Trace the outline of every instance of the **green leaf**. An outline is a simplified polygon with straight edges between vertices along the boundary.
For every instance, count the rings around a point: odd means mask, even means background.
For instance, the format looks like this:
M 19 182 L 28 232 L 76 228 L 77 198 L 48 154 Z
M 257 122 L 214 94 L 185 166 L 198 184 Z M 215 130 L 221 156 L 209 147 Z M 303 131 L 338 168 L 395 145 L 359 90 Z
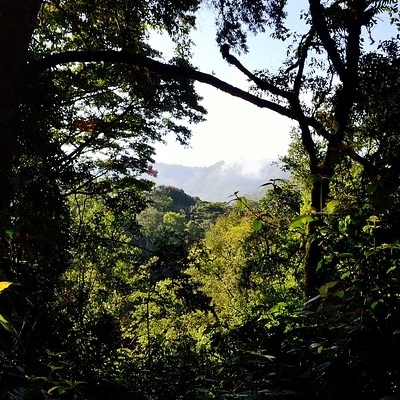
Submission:
M 309 215 L 305 214 L 307 215 L 301 215 L 295 218 L 290 225 L 290 229 L 304 228 L 305 225 L 313 221 L 313 217 Z
M 7 230 L 6 229 L 5 233 L 8 239 L 10 239 L 10 240 L 14 238 L 14 237 L 19 235 L 19 230 L 16 228 L 12 228 Z
M 371 304 L 371 308 L 374 309 L 381 303 L 383 303 L 383 301 L 384 300 L 380 299 L 372 303 Z
M 256 232 L 260 231 L 263 227 L 264 226 L 264 222 L 262 220 L 256 219 L 254 220 L 253 221 L 253 228 L 255 232 Z
M 335 296 L 340 298 L 343 299 L 345 294 L 344 290 L 339 290 L 334 293 Z
M 326 213 L 330 214 L 336 211 L 336 210 L 340 203 L 340 201 L 336 199 L 331 201 L 326 204 L 325 209 Z
M 364 251 L 364 255 L 367 257 L 371 257 L 369 256 L 376 254 L 376 250 L 375 249 L 372 249 Z
M 329 289 L 335 286 L 338 282 L 339 281 L 332 281 L 325 284 L 320 287 L 319 292 L 321 297 L 326 297 L 328 295 Z
M 322 267 L 324 264 L 324 260 L 320 260 L 317 265 L 316 271 L 318 272 Z
M 321 179 L 320 175 L 316 174 L 309 174 L 306 179 L 306 182 L 310 184 L 311 184 L 321 181 Z
M 248 201 L 246 197 L 238 197 L 236 200 L 236 205 L 238 209 L 242 211 L 243 210 L 246 208 Z
M 362 228 L 363 232 L 368 233 L 366 232 L 371 233 L 373 231 L 374 227 L 373 225 L 366 225 Z
M 17 333 L 10 323 L 4 316 L 0 314 L 0 325 L 7 330 L 7 331 L 16 336 L 17 334 Z
M 373 223 L 375 225 L 378 221 L 379 223 L 379 217 L 375 215 L 373 215 L 369 217 L 368 220 L 369 221 Z

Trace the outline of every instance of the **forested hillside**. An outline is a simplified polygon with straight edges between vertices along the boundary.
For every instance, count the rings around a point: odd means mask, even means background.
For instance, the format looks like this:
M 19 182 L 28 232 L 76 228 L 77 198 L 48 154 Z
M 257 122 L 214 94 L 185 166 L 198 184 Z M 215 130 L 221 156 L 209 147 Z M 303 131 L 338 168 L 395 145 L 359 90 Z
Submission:
M 154 170 L 158 172 L 155 177 L 151 178 L 157 185 L 164 185 L 171 186 L 182 189 L 188 194 L 206 201 L 219 202 L 229 201 L 232 194 L 237 191 L 242 195 L 258 200 L 262 198 L 267 188 L 262 185 L 272 179 L 288 178 L 289 173 L 282 170 L 282 166 L 280 160 L 271 160 L 265 159 L 257 165 L 246 166 L 243 161 L 233 162 L 226 162 L 222 161 L 208 167 L 191 167 L 161 163 L 154 163 Z
M 397 0 L 261 0 L 247 1 L 105 0 L 79 1 L 0 0 L 0 398 L 10 400 L 70 399 L 201 400 L 209 399 L 400 400 L 400 170 L 399 158 L 400 82 L 400 20 Z M 207 113 L 194 85 L 198 81 L 293 121 L 290 148 L 281 161 L 288 179 L 265 178 L 262 188 L 268 189 L 258 201 L 246 196 L 238 189 L 229 194 L 229 201 L 211 202 L 170 186 L 154 186 L 154 145 L 172 132 L 183 146 L 190 142 L 192 124 L 201 124 Z M 200 10 L 214 20 L 221 60 L 245 78 L 249 88 L 241 89 L 212 71 L 202 71 L 192 63 L 192 30 L 197 28 Z M 288 50 L 276 68 L 267 61 L 262 69 L 250 70 L 244 65 L 251 55 L 248 38 L 258 33 L 267 43 L 256 48 L 262 61 L 271 39 Z M 150 45 L 154 31 L 171 39 L 170 60 Z M 266 135 L 276 140 L 269 126 L 263 126 Z

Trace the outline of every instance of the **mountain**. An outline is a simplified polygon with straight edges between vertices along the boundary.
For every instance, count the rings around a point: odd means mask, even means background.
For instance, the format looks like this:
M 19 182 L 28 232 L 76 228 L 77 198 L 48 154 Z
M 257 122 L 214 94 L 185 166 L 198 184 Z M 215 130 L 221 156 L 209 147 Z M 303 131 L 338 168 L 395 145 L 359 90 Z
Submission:
M 158 185 L 172 186 L 181 189 L 187 194 L 194 197 L 198 197 L 202 200 L 214 202 L 222 202 L 229 201 L 232 194 L 238 191 L 238 195 L 246 196 L 255 199 L 261 198 L 266 189 L 262 184 L 269 182 L 270 179 L 281 179 L 288 178 L 288 173 L 281 170 L 281 165 L 279 161 L 270 159 L 266 160 L 242 160 L 234 162 L 229 162 L 221 161 L 209 167 L 191 167 L 172 164 L 156 163 L 152 166 L 157 172 L 157 177 L 149 177 Z

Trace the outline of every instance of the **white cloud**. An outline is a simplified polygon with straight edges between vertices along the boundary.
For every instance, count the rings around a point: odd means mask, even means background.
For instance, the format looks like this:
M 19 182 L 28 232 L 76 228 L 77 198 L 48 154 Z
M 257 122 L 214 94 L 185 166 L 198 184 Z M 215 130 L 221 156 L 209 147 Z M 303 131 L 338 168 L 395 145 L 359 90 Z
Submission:
M 293 122 L 286 118 L 266 109 L 262 109 L 210 87 L 199 85 L 198 91 L 204 98 L 203 104 L 208 110 L 207 121 L 192 127 L 193 134 L 189 148 L 184 148 L 177 143 L 172 135 L 166 138 L 168 143 L 166 146 L 161 144 L 156 146 L 157 153 L 156 161 L 191 166 L 208 166 L 220 161 L 247 159 L 257 159 L 266 158 L 275 159 L 286 154 L 290 138 L 289 132 Z
M 237 159 L 227 160 L 222 168 L 228 172 L 233 169 L 237 171 L 240 175 L 251 178 L 256 179 L 262 179 L 265 175 L 265 167 L 271 164 L 271 159 L 265 158 L 247 158 L 241 157 L 243 158 Z

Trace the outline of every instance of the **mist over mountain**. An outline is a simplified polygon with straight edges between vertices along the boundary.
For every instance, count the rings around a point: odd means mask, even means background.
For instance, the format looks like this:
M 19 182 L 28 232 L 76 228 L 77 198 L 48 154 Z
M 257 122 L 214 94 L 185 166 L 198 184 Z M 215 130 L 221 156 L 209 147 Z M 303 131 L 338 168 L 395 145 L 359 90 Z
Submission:
M 156 163 L 152 166 L 157 172 L 157 177 L 149 177 L 159 185 L 172 186 L 181 189 L 187 194 L 194 197 L 198 197 L 203 200 L 214 202 L 222 202 L 229 201 L 233 193 L 237 191 L 239 195 L 247 196 L 254 199 L 260 199 L 267 189 L 260 186 L 271 179 L 284 178 L 290 177 L 288 173 L 282 171 L 280 160 L 266 159 L 263 160 L 249 160 L 221 161 L 211 166 L 205 167 L 191 167 L 172 164 L 160 163 Z

